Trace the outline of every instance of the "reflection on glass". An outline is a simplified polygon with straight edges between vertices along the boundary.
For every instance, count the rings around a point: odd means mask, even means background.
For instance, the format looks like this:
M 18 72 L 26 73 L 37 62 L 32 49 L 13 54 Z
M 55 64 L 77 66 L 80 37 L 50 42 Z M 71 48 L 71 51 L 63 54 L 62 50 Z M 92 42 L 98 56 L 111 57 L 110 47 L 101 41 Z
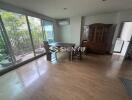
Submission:
M 37 18 L 29 16 L 28 17 L 28 18 L 30 26 L 32 36 L 33 40 L 34 48 L 35 46 L 35 51 L 36 55 L 39 55 L 44 53 L 45 51 L 43 45 L 44 36 L 43 33 L 41 24 L 41 20 Z
M 16 63 L 19 63 L 26 60 L 31 58 L 34 57 L 33 50 L 31 43 L 31 40 L 29 35 L 29 31 L 27 26 L 26 17 L 23 15 L 11 12 L 3 11 L 5 10 L 0 10 L 0 14 L 1 14 L 4 25 L 7 32 L 7 34 L 9 38 L 13 51 L 15 57 Z
M 46 36 L 46 38 L 49 43 L 54 42 L 54 36 L 53 23 L 52 22 L 43 20 L 43 25 Z
M 11 65 L 12 63 L 11 56 L 9 55 L 10 53 L 9 54 L 9 49 L 6 44 L 6 42 L 3 35 L 4 35 L 4 34 L 2 30 L 2 26 L 0 24 L 0 70 L 1 70 Z
M 54 35 L 53 24 L 52 22 L 43 20 L 43 22 L 41 19 L 29 16 L 27 17 L 24 15 L 7 11 L 3 10 L 0 9 L 0 71 L 12 65 L 14 65 L 22 62 L 34 57 L 35 56 L 45 53 L 45 50 L 43 46 L 43 41 L 47 39 L 48 42 L 50 43 L 54 41 Z M 31 34 L 28 32 L 31 31 Z M 35 50 L 35 55 L 34 53 Z M 29 23 L 29 27 L 28 25 Z

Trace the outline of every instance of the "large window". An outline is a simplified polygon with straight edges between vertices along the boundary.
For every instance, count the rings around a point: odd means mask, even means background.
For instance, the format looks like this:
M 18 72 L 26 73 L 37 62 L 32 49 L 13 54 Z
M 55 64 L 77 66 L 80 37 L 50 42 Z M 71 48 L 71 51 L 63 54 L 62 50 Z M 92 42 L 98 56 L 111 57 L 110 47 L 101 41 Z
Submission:
M 18 63 L 24 61 L 33 57 L 34 56 L 33 51 L 32 45 L 31 44 L 31 40 L 29 35 L 29 31 L 27 26 L 26 17 L 23 15 L 15 13 L 9 12 L 2 10 L 1 11 L 2 20 L 4 24 L 4 25 L 10 41 L 14 54 L 16 62 Z
M 4 34 L 4 32 L 2 28 L 2 26 L 0 23 L 0 70 L 1 70 L 5 68 L 6 68 L 11 65 L 13 61 L 11 57 L 9 48 L 8 47 L 6 42 L 8 41 L 5 41 Z
M 43 45 L 44 37 L 44 33 L 42 29 L 41 22 L 41 20 L 37 18 L 29 16 L 28 17 L 28 18 L 30 26 L 32 36 L 33 40 L 33 42 L 35 50 L 35 54 L 38 55 L 39 55 L 45 52 Z
M 48 21 L 44 20 L 43 21 L 43 28 L 45 32 L 46 38 L 46 39 L 49 43 L 54 42 L 54 33 L 53 26 L 53 22 Z
M 50 42 L 53 42 L 54 40 L 53 23 L 48 21 L 42 20 L 41 19 L 16 13 L 8 11 L 2 10 L 0 10 L 0 71 L 4 69 L 9 67 L 9 66 L 17 64 L 32 58 L 38 55 L 44 54 L 45 52 L 45 50 L 43 46 L 43 41 L 46 40 Z

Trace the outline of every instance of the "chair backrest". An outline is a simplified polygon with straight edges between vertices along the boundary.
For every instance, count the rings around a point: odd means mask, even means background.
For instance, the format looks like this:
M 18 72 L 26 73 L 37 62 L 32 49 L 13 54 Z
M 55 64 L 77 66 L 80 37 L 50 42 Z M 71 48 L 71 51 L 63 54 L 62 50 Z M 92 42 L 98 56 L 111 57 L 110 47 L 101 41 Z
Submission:
M 45 50 L 46 50 L 46 53 L 49 53 L 50 52 L 49 47 L 48 41 L 43 41 Z

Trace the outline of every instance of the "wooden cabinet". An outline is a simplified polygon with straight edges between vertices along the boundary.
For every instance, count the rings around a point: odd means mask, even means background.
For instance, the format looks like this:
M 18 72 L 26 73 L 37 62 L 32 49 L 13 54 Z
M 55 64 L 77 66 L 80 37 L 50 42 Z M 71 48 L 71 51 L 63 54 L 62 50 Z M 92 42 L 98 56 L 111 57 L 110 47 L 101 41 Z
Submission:
M 114 33 L 113 29 L 113 25 L 111 24 L 106 24 L 96 23 L 98 24 L 93 24 L 88 26 L 89 31 L 88 32 L 87 44 L 86 42 L 85 45 L 89 51 L 96 53 L 106 53 L 110 52 L 111 44 L 112 46 L 113 33 Z

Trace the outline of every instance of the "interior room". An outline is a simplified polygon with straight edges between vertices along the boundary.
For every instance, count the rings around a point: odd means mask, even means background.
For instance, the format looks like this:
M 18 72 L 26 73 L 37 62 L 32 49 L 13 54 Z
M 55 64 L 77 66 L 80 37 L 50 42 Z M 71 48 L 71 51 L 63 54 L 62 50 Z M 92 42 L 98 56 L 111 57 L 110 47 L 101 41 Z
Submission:
M 0 0 L 0 100 L 132 100 L 132 5 L 132 1 L 130 0 L 59 0 Z

